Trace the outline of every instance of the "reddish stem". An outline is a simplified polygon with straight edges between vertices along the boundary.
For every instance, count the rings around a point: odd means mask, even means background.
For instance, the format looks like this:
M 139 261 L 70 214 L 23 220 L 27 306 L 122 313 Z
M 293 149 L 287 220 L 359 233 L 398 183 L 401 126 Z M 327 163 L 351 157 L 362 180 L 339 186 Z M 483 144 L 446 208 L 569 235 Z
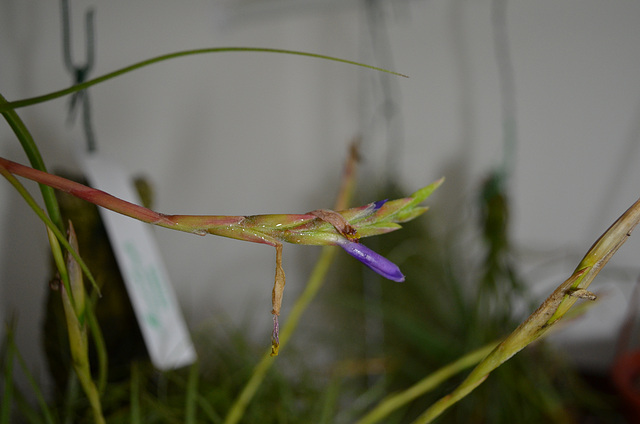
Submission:
M 200 216 L 178 215 L 166 215 L 121 199 L 107 193 L 61 177 L 34 169 L 0 157 L 0 167 L 4 168 L 11 173 L 51 187 L 68 193 L 81 199 L 132 218 L 148 223 L 172 229 L 204 235 L 207 231 L 215 235 L 217 226 L 227 227 L 241 221 L 244 217 L 236 216 Z

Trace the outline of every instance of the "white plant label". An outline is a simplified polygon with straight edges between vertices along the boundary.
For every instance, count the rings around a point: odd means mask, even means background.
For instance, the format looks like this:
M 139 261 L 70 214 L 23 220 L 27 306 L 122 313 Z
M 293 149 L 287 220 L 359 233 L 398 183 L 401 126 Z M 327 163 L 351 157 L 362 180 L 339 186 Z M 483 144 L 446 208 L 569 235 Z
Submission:
M 99 208 L 134 310 L 151 360 L 155 367 L 161 370 L 173 369 L 192 364 L 196 359 L 196 353 L 157 245 L 150 225 L 105 209 Z M 140 204 L 139 198 L 134 188 L 132 179 L 116 163 L 109 161 L 95 153 L 82 154 L 81 162 L 86 176 L 92 187 L 133 203 Z

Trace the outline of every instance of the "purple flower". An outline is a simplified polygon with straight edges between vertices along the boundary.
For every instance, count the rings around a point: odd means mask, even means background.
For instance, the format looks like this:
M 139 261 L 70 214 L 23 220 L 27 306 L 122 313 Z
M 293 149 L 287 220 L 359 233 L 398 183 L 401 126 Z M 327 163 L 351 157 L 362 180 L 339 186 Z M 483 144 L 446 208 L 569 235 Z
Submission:
M 402 282 L 406 279 L 397 265 L 365 246 L 357 242 L 348 241 L 347 239 L 339 241 L 338 245 L 344 249 L 349 254 L 383 277 L 398 282 Z
M 388 200 L 389 199 L 385 199 L 383 200 L 377 201 L 373 203 L 373 211 L 376 211 L 382 207 Z

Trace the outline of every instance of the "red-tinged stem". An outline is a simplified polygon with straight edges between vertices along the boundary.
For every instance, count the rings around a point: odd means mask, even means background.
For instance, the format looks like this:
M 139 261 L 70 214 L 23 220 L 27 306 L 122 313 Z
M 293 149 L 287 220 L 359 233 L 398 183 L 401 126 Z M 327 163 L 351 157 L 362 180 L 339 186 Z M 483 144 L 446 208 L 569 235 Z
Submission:
M 312 245 L 325 245 L 334 244 L 346 236 L 350 239 L 357 239 L 356 230 L 349 225 L 345 219 L 353 218 L 371 208 L 371 204 L 362 207 L 340 212 L 324 210 L 315 211 L 305 214 L 277 214 L 242 216 L 198 215 L 166 215 L 129 202 L 97 189 L 5 159 L 0 156 L 0 168 L 8 173 L 17 175 L 68 193 L 81 199 L 123 215 L 148 223 L 171 229 L 202 235 L 210 234 L 252 242 L 276 246 L 283 242 Z M 319 225 L 329 223 L 335 230 L 318 234 Z M 366 235 L 381 233 L 379 227 L 377 232 Z M 400 199 L 406 201 L 412 199 Z M 398 201 L 386 203 L 390 204 Z
M 148 223 L 176 230 L 204 235 L 208 233 L 268 244 L 274 244 L 271 240 L 260 237 L 242 237 L 241 231 L 232 229 L 234 224 L 238 224 L 245 218 L 240 216 L 201 216 L 179 215 L 165 215 L 118 198 L 107 193 L 55 175 L 40 171 L 0 157 L 0 166 L 11 173 L 51 187 L 68 193 L 81 199 L 132 218 Z
M 107 193 L 61 177 L 34 169 L 0 157 L 0 165 L 11 173 L 54 188 L 68 193 L 74 196 L 116 212 L 148 223 L 159 225 L 174 226 L 175 224 L 163 215 L 138 205 L 122 200 Z

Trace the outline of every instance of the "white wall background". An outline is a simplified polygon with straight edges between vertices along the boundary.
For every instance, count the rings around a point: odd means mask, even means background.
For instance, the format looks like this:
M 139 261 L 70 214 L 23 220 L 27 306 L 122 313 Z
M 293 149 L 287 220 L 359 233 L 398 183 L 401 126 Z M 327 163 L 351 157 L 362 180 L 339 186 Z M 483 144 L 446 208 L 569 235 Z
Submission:
M 94 125 L 99 150 L 123 164 L 130 172 L 147 174 L 157 187 L 157 210 L 167 213 L 212 214 L 243 214 L 306 211 L 332 205 L 349 139 L 364 133 L 362 186 L 371 187 L 384 180 L 388 164 L 386 126 L 380 114 L 380 74 L 341 64 L 293 56 L 246 53 L 223 53 L 175 60 L 138 71 L 91 89 Z M 435 213 L 455 215 L 482 177 L 502 160 L 502 115 L 489 0 L 424 0 L 387 2 L 383 10 L 393 61 L 374 55 L 363 2 L 212 1 L 72 1 L 75 56 L 83 56 L 83 12 L 90 5 L 96 6 L 96 76 L 153 56 L 184 49 L 219 46 L 273 47 L 309 51 L 390 67 L 411 77 L 390 79 L 398 114 L 391 122 L 396 145 L 394 168 L 409 192 L 444 174 L 449 179 L 430 203 Z M 640 195 L 640 24 L 640 2 L 624 0 L 513 0 L 508 3 L 508 34 L 515 77 L 519 142 L 511 186 L 515 242 L 522 250 L 534 291 L 543 293 L 566 277 L 595 238 Z M 199 237 L 157 229 L 157 237 L 190 325 L 195 329 L 213 315 L 227 314 L 235 321 L 253 315 L 258 331 L 268 328 L 274 252 L 268 247 L 211 237 Z M 0 92 L 11 101 L 67 87 L 71 81 L 62 64 L 59 4 L 55 2 L 0 0 Z M 18 342 L 26 353 L 40 350 L 37 336 L 47 279 L 47 242 L 43 227 L 7 183 L 0 183 L 0 314 L 19 314 Z M 591 341 L 612 340 L 622 317 L 640 259 L 640 242 L 636 234 L 619 253 L 612 264 L 620 273 L 604 273 L 593 287 L 608 294 L 583 325 Z M 67 98 L 19 110 L 36 139 L 50 168 L 74 167 L 73 150 L 83 136 L 79 126 L 67 126 Z M 318 249 L 286 245 L 285 264 L 288 280 L 285 308 L 296 296 Z M 0 155 L 25 164 L 26 160 L 7 124 L 0 125 Z M 610 348 L 584 361 L 604 365 L 611 357 Z

